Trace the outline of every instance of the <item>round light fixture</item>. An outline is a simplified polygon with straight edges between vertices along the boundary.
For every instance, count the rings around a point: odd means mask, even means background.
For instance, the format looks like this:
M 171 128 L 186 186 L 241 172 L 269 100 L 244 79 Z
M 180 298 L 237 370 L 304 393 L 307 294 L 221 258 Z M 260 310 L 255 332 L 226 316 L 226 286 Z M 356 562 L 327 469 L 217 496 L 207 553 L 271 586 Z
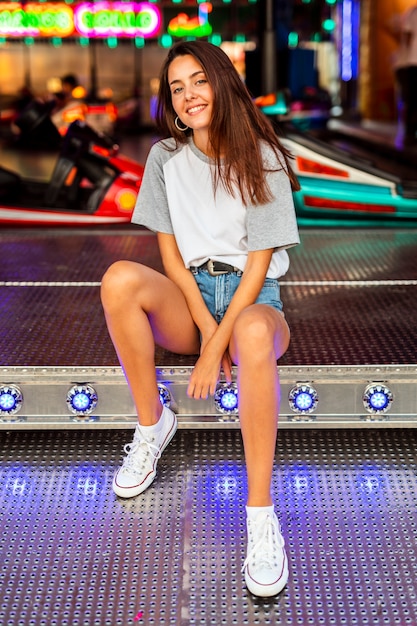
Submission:
M 71 387 L 67 393 L 66 402 L 70 412 L 76 415 L 90 415 L 97 405 L 98 397 L 94 388 L 89 384 L 76 384 Z
M 214 400 L 215 406 L 217 411 L 224 414 L 238 414 L 238 396 L 237 385 L 234 383 L 229 384 L 227 383 L 223 383 L 217 386 L 214 396 Z
M 367 411 L 373 414 L 379 414 L 386 413 L 390 407 L 393 401 L 393 395 L 390 389 L 384 383 L 372 383 L 365 388 L 363 396 L 363 404 Z
M 23 402 L 23 395 L 19 387 L 12 384 L 8 385 L 4 384 L 0 386 L 0 416 L 7 416 L 14 415 L 19 412 L 22 406 Z
M 311 385 L 307 383 L 298 383 L 293 387 L 291 388 L 288 398 L 290 407 L 294 412 L 304 414 L 313 412 L 317 406 L 318 402 L 318 395 L 316 389 Z
M 167 387 L 162 383 L 158 383 L 159 394 L 160 398 L 161 404 L 168 407 L 169 408 L 171 404 L 172 398 L 171 393 Z

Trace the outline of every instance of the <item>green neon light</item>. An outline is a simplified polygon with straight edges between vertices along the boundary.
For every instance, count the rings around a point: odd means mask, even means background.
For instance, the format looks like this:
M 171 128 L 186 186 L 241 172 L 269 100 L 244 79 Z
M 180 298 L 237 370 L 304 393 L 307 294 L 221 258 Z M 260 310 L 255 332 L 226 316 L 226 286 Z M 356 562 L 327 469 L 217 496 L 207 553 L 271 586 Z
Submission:
M 322 24 L 323 29 L 328 32 L 330 32 L 334 30 L 335 28 L 335 21 L 331 19 L 326 19 Z
M 172 38 L 169 34 L 165 34 L 161 36 L 159 40 L 159 44 L 164 48 L 168 48 L 171 47 L 173 42 Z
M 288 35 L 288 46 L 291 48 L 297 47 L 299 42 L 299 36 L 297 32 L 290 32 Z
M 208 39 L 210 43 L 214 44 L 212 45 L 220 46 L 222 42 L 222 38 L 220 34 L 218 33 L 213 33 Z
M 180 13 L 168 23 L 167 31 L 171 35 L 177 37 L 207 37 L 211 35 L 212 31 L 212 27 L 207 17 L 212 10 L 212 4 L 209 2 L 204 2 L 198 5 L 198 16 L 192 17 L 184 13 Z
M 47 2 L 43 4 L 28 3 L 23 8 L 20 2 L 12 2 L 5 5 L 7 8 L 3 9 L 0 3 L 0 33 L 6 36 L 38 36 L 63 37 L 71 35 L 74 31 L 73 14 L 73 10 L 63 3 L 55 3 Z

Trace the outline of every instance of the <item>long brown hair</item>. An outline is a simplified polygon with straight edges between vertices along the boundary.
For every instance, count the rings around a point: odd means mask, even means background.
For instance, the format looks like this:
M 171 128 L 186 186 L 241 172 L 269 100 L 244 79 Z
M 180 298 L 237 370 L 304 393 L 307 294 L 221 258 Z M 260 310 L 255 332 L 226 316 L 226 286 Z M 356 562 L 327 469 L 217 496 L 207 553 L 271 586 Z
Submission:
M 174 122 L 176 114 L 172 105 L 171 94 L 168 79 L 168 69 L 172 61 L 179 56 L 192 55 L 200 64 L 213 91 L 213 113 L 209 130 L 209 139 L 216 167 L 215 187 L 220 180 L 230 194 L 234 195 L 236 184 L 244 204 L 264 204 L 271 200 L 272 196 L 265 177 L 266 170 L 261 151 L 260 139 L 266 142 L 274 151 L 281 166 L 287 173 L 293 190 L 298 190 L 300 186 L 290 164 L 291 155 L 281 143 L 271 122 L 255 105 L 249 92 L 226 53 L 219 47 L 204 41 L 178 42 L 171 48 L 161 69 L 156 120 L 162 138 L 173 137 L 178 144 L 188 142 L 188 136 L 192 131 L 181 132 L 176 127 Z

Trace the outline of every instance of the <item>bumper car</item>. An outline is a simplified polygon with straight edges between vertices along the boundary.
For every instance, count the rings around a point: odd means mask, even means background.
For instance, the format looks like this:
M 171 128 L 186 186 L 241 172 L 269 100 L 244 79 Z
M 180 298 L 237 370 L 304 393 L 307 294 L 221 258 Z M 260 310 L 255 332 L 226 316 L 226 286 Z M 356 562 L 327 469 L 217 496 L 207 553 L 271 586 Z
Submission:
M 119 153 L 119 149 L 110 138 L 97 132 L 79 119 L 71 123 L 64 138 L 60 136 L 56 128 L 47 123 L 48 116 L 34 116 L 37 120 L 35 130 L 39 137 L 45 139 L 49 131 L 54 135 L 60 147 L 50 180 L 42 181 L 23 178 L 20 174 L 0 166 L 0 225 L 43 226 L 78 226 L 129 223 L 143 176 L 143 166 Z

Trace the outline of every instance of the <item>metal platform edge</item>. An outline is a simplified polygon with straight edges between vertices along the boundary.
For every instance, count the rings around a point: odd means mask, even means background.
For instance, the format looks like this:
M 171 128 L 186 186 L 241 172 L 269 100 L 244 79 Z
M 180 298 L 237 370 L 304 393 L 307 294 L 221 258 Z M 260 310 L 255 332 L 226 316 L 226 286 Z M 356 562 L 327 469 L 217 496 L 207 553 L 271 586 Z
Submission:
M 292 366 L 279 366 L 281 393 L 279 428 L 314 428 L 417 427 L 417 365 Z M 136 415 L 128 386 L 121 367 L 2 367 L 0 371 L 0 391 L 12 389 L 14 395 L 20 394 L 19 405 L 14 413 L 0 409 L 0 430 L 65 429 L 127 429 L 135 427 Z M 158 382 L 167 393 L 167 401 L 178 416 L 179 428 L 190 429 L 202 428 L 213 429 L 239 428 L 239 413 L 221 413 L 212 396 L 206 400 L 195 400 L 188 397 L 186 391 L 192 367 L 173 366 L 157 368 Z M 75 412 L 68 402 L 68 393 L 76 387 L 89 385 L 96 397 L 96 406 L 88 413 Z M 391 393 L 391 403 L 381 411 L 370 410 L 365 401 L 365 391 L 371 387 L 381 385 Z M 315 405 L 308 410 L 296 410 L 290 400 L 295 390 L 304 386 L 315 393 Z M 232 378 L 236 381 L 236 367 Z

